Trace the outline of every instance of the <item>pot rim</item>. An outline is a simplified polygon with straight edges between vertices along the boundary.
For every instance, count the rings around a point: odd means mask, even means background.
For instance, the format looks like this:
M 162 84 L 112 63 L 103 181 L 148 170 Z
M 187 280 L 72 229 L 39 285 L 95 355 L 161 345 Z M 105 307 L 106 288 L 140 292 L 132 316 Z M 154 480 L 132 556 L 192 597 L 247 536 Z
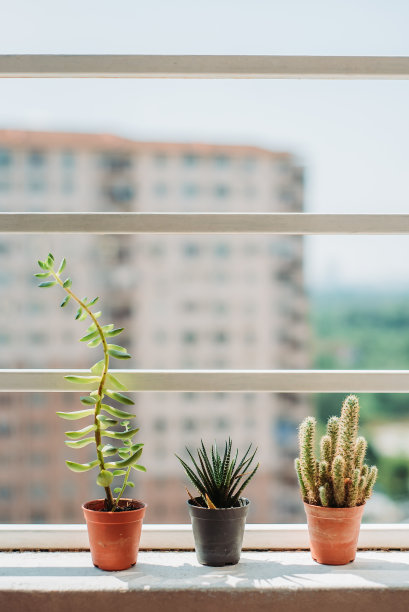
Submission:
M 304 501 L 304 508 L 308 521 L 310 516 L 322 520 L 341 520 L 353 521 L 358 518 L 361 519 L 365 508 L 365 503 L 358 506 L 341 508 L 343 507 L 326 507 L 309 504 Z
M 94 499 L 83 503 L 81 507 L 85 511 L 97 514 L 103 514 L 107 516 L 119 516 L 120 513 L 110 511 L 106 512 L 101 512 L 101 510 L 96 510 L 92 508 L 87 507 L 87 505 L 97 502 L 104 502 L 104 499 L 98 498 L 99 499 Z M 121 505 L 121 502 L 126 502 L 131 501 L 140 504 L 141 507 L 126 511 L 128 515 L 132 515 L 132 514 L 148 507 L 146 503 L 136 499 L 130 498 L 121 498 L 118 505 Z
M 251 503 L 251 502 L 248 498 L 244 497 L 240 497 L 240 499 L 245 501 L 246 502 L 244 506 L 237 506 L 225 508 L 206 508 L 199 506 L 197 506 L 193 504 L 191 499 L 186 500 L 187 505 L 191 507 L 192 508 L 202 511 L 215 512 L 231 511 L 240 510 L 244 508 L 247 508 Z M 199 496 L 194 498 L 194 500 L 201 498 L 201 496 Z

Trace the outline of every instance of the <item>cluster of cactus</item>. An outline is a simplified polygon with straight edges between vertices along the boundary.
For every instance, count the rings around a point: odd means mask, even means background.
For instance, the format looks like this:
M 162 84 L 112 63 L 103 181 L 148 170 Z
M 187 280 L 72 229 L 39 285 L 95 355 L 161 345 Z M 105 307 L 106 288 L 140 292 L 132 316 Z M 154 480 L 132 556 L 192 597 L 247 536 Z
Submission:
M 74 472 L 83 472 L 99 467 L 99 472 L 96 480 L 97 484 L 106 490 L 105 508 L 110 511 L 117 511 L 119 502 L 126 487 L 135 487 L 129 479 L 131 469 L 146 471 L 145 467 L 138 463 L 143 447 L 143 443 L 133 443 L 132 439 L 140 429 L 130 427 L 130 421 L 135 415 L 107 403 L 106 396 L 121 404 L 131 405 L 135 402 L 123 393 L 126 388 L 120 380 L 109 371 L 109 358 L 127 359 L 131 357 L 123 346 L 111 344 L 111 339 L 122 332 L 124 328 L 115 328 L 113 324 L 101 325 L 98 320 L 102 313 L 93 311 L 92 307 L 97 303 L 98 297 L 91 299 L 86 298 L 80 299 L 71 289 L 72 282 L 70 278 L 63 280 L 61 276 L 66 266 L 66 261 L 64 257 L 59 267 L 55 268 L 54 256 L 50 253 L 45 261 L 38 262 L 42 271 L 34 275 L 42 280 L 38 287 L 46 288 L 58 285 L 67 293 L 60 306 L 64 307 L 72 300 L 78 304 L 75 320 L 82 321 L 86 319 L 90 322 L 84 336 L 79 339 L 91 348 L 103 345 L 103 359 L 94 364 L 90 369 L 90 374 L 85 376 L 65 376 L 66 380 L 77 385 L 82 384 L 95 389 L 79 399 L 83 405 L 83 410 L 68 412 L 57 412 L 58 417 L 71 421 L 92 417 L 92 423 L 79 430 L 65 432 L 68 439 L 65 443 L 69 448 L 78 449 L 95 442 L 97 459 L 87 463 L 79 463 L 66 460 L 67 467 Z M 111 490 L 111 483 L 118 477 L 123 477 L 122 485 L 114 488 L 115 499 Z M 103 437 L 118 441 L 119 447 L 103 442 Z M 111 428 L 121 424 L 122 430 L 118 431 Z M 106 460 L 117 455 L 120 459 Z
M 314 505 L 328 507 L 355 507 L 363 504 L 370 498 L 377 476 L 377 466 L 370 467 L 364 463 L 367 446 L 365 438 L 358 435 L 359 411 L 359 404 L 357 396 L 351 395 L 344 400 L 340 417 L 333 416 L 328 420 L 326 434 L 321 438 L 320 447 L 320 460 L 315 459 L 315 440 L 316 422 L 313 417 L 307 417 L 300 426 L 299 435 L 300 457 L 295 460 L 295 466 L 303 499 L 307 503 Z
M 252 470 L 248 471 L 254 459 L 257 449 L 250 454 L 252 445 L 249 446 L 242 459 L 238 462 L 238 448 L 232 458 L 232 442 L 230 438 L 225 443 L 223 457 L 219 452 L 215 442 L 211 448 L 211 452 L 207 451 L 201 440 L 201 447 L 197 451 L 200 467 L 190 451 L 186 449 L 193 463 L 194 469 L 188 466 L 181 458 L 176 455 L 183 467 L 187 475 L 200 494 L 199 498 L 193 497 L 187 489 L 190 498 L 195 505 L 206 507 L 210 509 L 227 508 L 243 505 L 241 495 L 259 467 L 259 463 Z

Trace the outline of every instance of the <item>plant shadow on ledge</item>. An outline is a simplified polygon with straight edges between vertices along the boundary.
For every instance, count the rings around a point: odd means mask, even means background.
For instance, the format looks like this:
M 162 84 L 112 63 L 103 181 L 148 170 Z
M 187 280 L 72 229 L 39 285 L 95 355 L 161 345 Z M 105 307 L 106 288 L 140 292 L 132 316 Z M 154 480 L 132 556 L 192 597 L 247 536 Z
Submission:
M 143 518 L 147 504 L 136 500 L 123 498 L 126 487 L 135 487 L 129 478 L 132 469 L 145 472 L 146 468 L 138 463 L 143 449 L 143 443 L 133 443 L 133 438 L 140 429 L 130 427 L 130 421 L 135 415 L 106 403 L 108 397 L 123 405 L 133 405 L 133 401 L 122 392 L 127 389 L 118 378 L 109 372 L 109 358 L 127 359 L 131 357 L 123 346 L 111 344 L 111 339 L 122 332 L 124 328 L 115 328 L 113 324 L 101 325 L 98 321 L 102 313 L 92 311 L 99 297 L 81 299 L 71 290 L 72 282 L 70 278 L 62 280 L 61 276 L 66 266 L 65 257 L 56 271 L 54 256 L 50 253 L 45 261 L 38 261 L 41 271 L 34 276 L 44 280 L 39 285 L 40 289 L 59 286 L 67 293 L 60 306 L 65 308 L 70 301 L 78 303 L 75 320 L 82 321 L 87 319 L 90 324 L 80 340 L 92 348 L 102 345 L 103 358 L 91 367 L 89 376 L 65 376 L 66 380 L 77 385 L 83 384 L 96 389 L 79 398 L 85 409 L 72 412 L 57 412 L 59 417 L 71 421 L 92 417 L 92 423 L 79 430 L 65 432 L 68 439 L 65 443 L 69 448 L 79 449 L 95 442 L 97 458 L 89 463 L 66 462 L 69 469 L 75 472 L 83 472 L 98 468 L 96 483 L 105 490 L 105 499 L 93 500 L 83 504 L 83 510 L 87 525 L 93 564 L 106 570 L 119 570 L 128 568 L 136 563 Z M 123 478 L 121 485 L 111 490 L 111 485 L 115 478 Z M 121 446 L 103 442 L 103 438 L 115 441 Z M 119 425 L 123 428 L 119 431 L 111 428 Z
M 207 451 L 201 440 L 201 448 L 197 449 L 198 460 L 195 459 L 190 451 L 186 449 L 193 464 L 193 468 L 176 455 L 183 467 L 188 477 L 201 496 L 195 497 L 187 490 L 189 496 L 188 505 L 189 513 L 191 518 L 197 558 L 202 565 L 216 566 L 233 565 L 239 563 L 246 520 L 250 502 L 247 498 L 240 496 L 257 471 L 259 463 L 252 470 L 250 467 L 254 459 L 257 449 L 251 454 L 251 444 L 242 459 L 238 462 L 238 450 L 232 455 L 232 442 L 230 438 L 225 443 L 223 456 L 221 456 L 215 444 Z
M 365 437 L 358 437 L 359 411 L 359 403 L 356 396 L 350 395 L 344 401 L 340 417 L 333 416 L 328 420 L 326 433 L 320 440 L 320 461 L 315 458 L 315 440 L 316 422 L 313 417 L 308 417 L 302 422 L 299 432 L 300 456 L 294 461 L 307 516 L 312 558 L 320 563 L 332 565 L 341 565 L 349 563 L 355 559 L 361 520 L 365 503 L 370 498 L 377 476 L 377 466 L 370 467 L 364 463 L 367 446 Z

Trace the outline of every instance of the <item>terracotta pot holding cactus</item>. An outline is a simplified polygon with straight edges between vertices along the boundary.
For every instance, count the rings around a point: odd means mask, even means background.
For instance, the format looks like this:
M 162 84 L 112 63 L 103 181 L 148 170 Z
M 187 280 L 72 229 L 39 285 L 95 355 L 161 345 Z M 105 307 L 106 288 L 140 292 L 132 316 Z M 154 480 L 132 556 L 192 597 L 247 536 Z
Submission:
M 300 457 L 296 459 L 295 465 L 308 522 L 311 553 L 314 560 L 321 564 L 338 565 L 347 564 L 355 559 L 360 526 L 365 503 L 371 495 L 378 471 L 375 466 L 369 467 L 365 462 L 367 443 L 364 437 L 358 435 L 359 413 L 359 403 L 356 396 L 350 395 L 344 401 L 340 417 L 333 416 L 328 420 L 326 433 L 320 440 L 320 459 L 315 457 L 315 443 L 316 421 L 313 417 L 306 417 L 299 429 Z

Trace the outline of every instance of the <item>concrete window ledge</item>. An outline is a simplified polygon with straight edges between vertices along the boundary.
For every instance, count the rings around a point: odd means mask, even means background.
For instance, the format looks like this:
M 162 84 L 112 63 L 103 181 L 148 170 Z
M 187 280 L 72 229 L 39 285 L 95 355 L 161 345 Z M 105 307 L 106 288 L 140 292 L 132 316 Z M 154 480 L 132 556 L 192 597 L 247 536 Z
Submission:
M 221 568 L 212 568 L 199 565 L 193 552 L 142 551 L 139 555 L 138 564 L 129 570 L 121 572 L 104 572 L 93 567 L 89 552 L 0 552 L 0 610 L 7 612 L 21 611 L 38 612 L 109 612 L 116 610 L 127 612 L 142 610 L 146 612 L 230 612 L 285 612 L 315 612 L 320 609 L 330 612 L 409 612 L 409 552 L 359 551 L 355 562 L 346 566 L 336 567 L 318 565 L 311 560 L 309 552 L 258 552 L 244 551 L 239 565 Z

